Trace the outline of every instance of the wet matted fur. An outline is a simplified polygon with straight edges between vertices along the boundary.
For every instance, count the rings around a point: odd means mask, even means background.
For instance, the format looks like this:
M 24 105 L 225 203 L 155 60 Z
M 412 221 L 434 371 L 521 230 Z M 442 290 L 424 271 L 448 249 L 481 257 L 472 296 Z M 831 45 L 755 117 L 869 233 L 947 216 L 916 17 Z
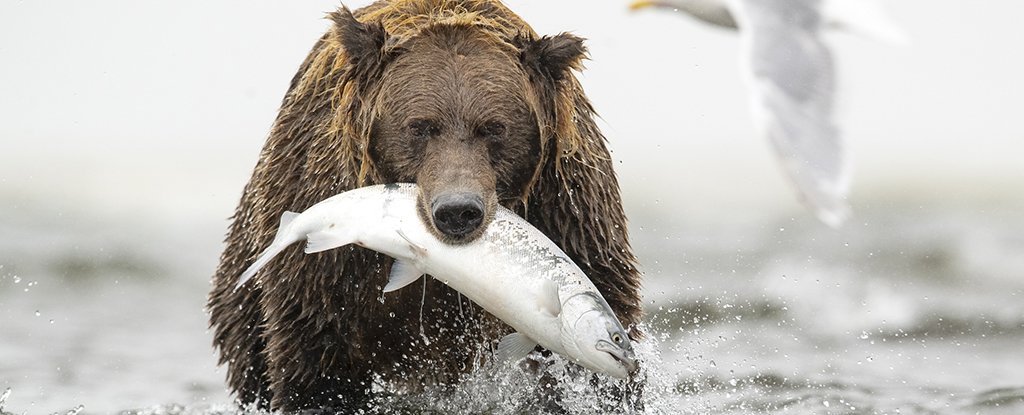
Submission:
M 352 13 L 343 8 L 331 14 L 332 28 L 318 41 L 291 82 L 277 118 L 234 215 L 207 305 L 221 364 L 228 364 L 227 381 L 241 402 L 282 410 L 352 407 L 366 401 L 372 382 L 383 381 L 413 390 L 424 384 L 450 383 L 488 357 L 493 345 L 509 328 L 433 278 L 389 294 L 381 294 L 392 260 L 372 251 L 350 246 L 307 256 L 295 245 L 266 266 L 252 283 L 234 291 L 238 276 L 272 240 L 283 211 L 300 211 L 339 192 L 398 178 L 374 156 L 375 125 L 382 118 L 381 97 L 381 78 L 389 63 L 429 36 L 471 37 L 491 52 L 510 57 L 506 64 L 522 75 L 523 99 L 534 120 L 536 144 L 526 166 L 533 171 L 518 171 L 516 185 L 498 185 L 497 201 L 519 213 L 557 243 L 590 277 L 622 321 L 638 337 L 635 325 L 641 317 L 640 278 L 628 240 L 618 186 L 604 138 L 595 123 L 594 111 L 571 70 L 580 70 L 585 51 L 579 38 L 566 34 L 541 38 L 523 21 L 499 2 L 484 0 L 383 0 Z

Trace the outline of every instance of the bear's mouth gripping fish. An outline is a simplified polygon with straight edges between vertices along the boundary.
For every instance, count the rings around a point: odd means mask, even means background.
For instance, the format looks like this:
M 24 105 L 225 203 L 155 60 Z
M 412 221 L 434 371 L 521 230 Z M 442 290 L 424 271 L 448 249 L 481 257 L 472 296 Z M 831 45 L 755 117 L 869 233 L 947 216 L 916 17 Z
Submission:
M 418 188 L 412 184 L 390 184 L 365 187 L 342 193 L 322 201 L 300 213 L 284 212 L 280 227 L 272 243 L 241 276 L 235 288 L 240 287 L 286 247 L 303 239 L 307 241 L 305 252 L 312 253 L 355 244 L 395 258 L 384 293 L 397 290 L 429 274 L 455 289 L 516 330 L 499 341 L 496 358 L 499 362 L 519 360 L 539 345 L 591 370 L 626 379 L 638 366 L 631 342 L 621 324 L 595 286 L 561 249 L 525 220 L 504 208 L 500 208 L 482 236 L 469 244 L 445 245 L 429 232 L 418 216 L 416 206 Z

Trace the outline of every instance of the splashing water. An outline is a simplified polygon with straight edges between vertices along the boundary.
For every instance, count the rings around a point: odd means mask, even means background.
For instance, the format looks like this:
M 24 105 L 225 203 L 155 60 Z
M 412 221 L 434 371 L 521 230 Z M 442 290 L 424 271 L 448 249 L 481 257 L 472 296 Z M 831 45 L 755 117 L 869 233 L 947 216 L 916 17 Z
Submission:
M 369 413 L 511 414 L 526 413 L 558 413 L 577 414 L 600 413 L 633 413 L 668 414 L 681 413 L 672 399 L 675 386 L 671 375 L 661 372 L 662 364 L 657 342 L 651 337 L 633 345 L 642 364 L 640 370 L 630 382 L 595 374 L 569 362 L 560 356 L 552 354 L 545 356 L 535 352 L 518 365 L 508 364 L 498 368 L 489 363 L 475 368 L 456 385 L 431 386 L 415 393 L 406 393 L 384 386 L 377 390 Z M 537 372 L 529 367 L 545 368 Z
M 10 396 L 12 392 L 12 388 L 6 388 L 4 392 L 0 396 L 0 415 L 9 415 L 9 413 L 3 411 L 7 400 Z M 86 407 L 80 404 L 69 410 L 64 415 L 77 415 Z M 58 415 L 56 412 L 54 415 Z
M 6 388 L 4 392 L 0 395 L 0 414 L 3 411 L 5 404 L 11 393 L 11 389 L 10 388 Z

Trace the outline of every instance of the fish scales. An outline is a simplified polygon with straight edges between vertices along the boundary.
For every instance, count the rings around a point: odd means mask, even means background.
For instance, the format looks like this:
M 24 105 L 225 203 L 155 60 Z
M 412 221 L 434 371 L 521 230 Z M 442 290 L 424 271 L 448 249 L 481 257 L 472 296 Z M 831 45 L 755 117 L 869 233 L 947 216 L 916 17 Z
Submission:
M 436 238 L 417 214 L 418 187 L 411 184 L 390 184 L 360 188 L 337 195 L 320 202 L 300 214 L 286 212 L 282 215 L 281 226 L 274 240 L 242 275 L 237 283 L 239 288 L 287 246 L 302 240 L 307 240 L 306 252 L 311 253 L 353 244 L 380 252 L 396 259 L 385 292 L 401 289 L 427 273 L 453 288 L 516 330 L 499 342 L 495 358 L 500 362 L 519 360 L 539 345 L 594 371 L 625 379 L 638 368 L 631 342 L 621 324 L 595 286 L 575 263 L 553 242 L 526 221 L 505 208 L 500 207 L 480 238 L 465 244 L 448 245 Z M 276 281 L 260 281 L 269 285 Z

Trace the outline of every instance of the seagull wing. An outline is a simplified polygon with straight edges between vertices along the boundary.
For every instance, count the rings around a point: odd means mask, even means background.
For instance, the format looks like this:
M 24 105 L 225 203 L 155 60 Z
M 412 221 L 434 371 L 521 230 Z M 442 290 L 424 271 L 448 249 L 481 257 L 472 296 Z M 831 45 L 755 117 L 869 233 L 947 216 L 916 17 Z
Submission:
M 911 42 L 910 37 L 897 24 L 893 22 L 883 10 L 877 0 L 824 0 L 822 13 L 825 17 L 826 22 L 830 27 L 844 30 L 895 46 L 909 46 Z
M 803 201 L 824 222 L 832 226 L 839 226 L 849 214 L 846 196 L 848 189 L 849 173 L 839 129 L 834 120 L 835 70 L 832 56 L 822 37 L 824 26 L 820 0 L 730 0 L 729 5 L 739 26 L 742 40 L 742 69 L 750 84 L 754 118 L 760 132 L 768 137 L 788 176 L 795 185 Z

